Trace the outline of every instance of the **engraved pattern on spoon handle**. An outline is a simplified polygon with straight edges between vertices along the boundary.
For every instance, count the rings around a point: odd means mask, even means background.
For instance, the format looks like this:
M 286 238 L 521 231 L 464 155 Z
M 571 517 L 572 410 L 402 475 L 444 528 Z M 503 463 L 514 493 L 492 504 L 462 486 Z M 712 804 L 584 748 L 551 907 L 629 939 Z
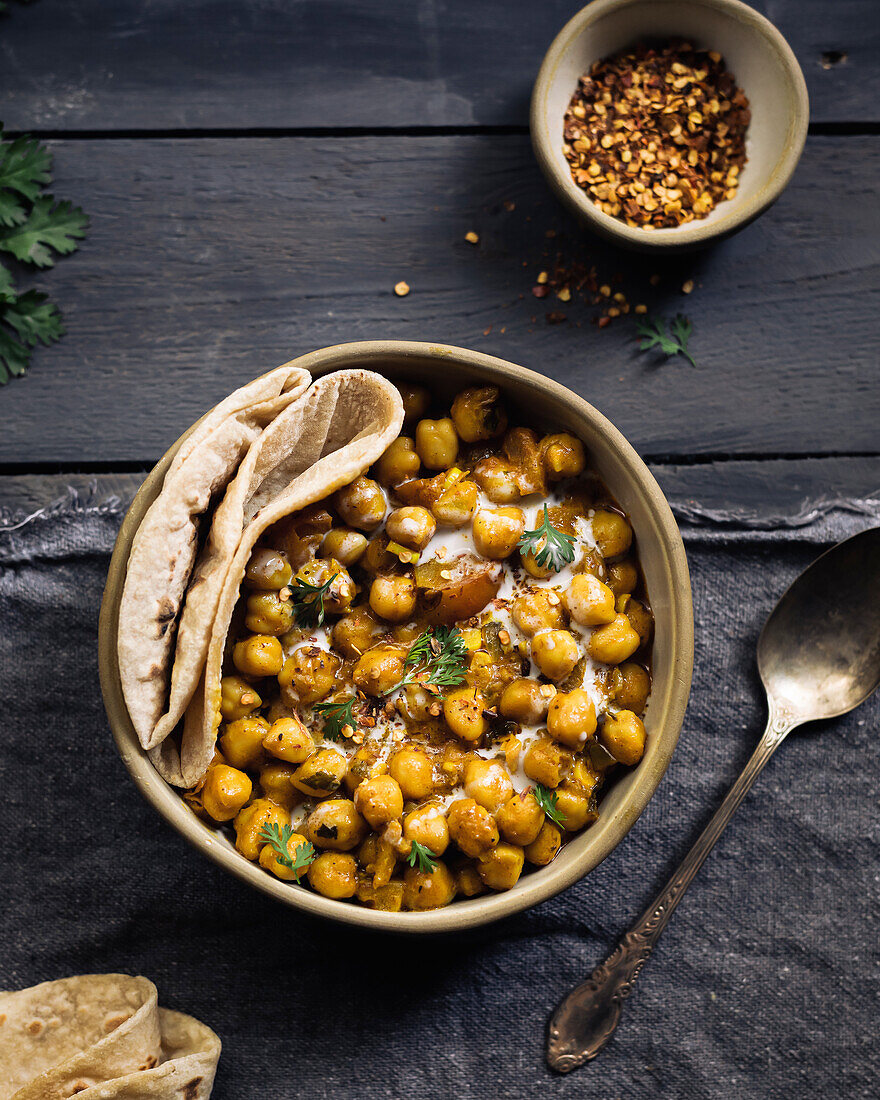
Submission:
M 799 720 L 789 708 L 771 700 L 767 727 L 751 758 L 704 830 L 667 884 L 624 936 L 613 953 L 596 969 L 587 981 L 574 989 L 560 1004 L 550 1022 L 547 1057 L 550 1066 L 560 1072 L 569 1072 L 595 1057 L 610 1039 L 619 1021 L 624 1002 L 632 991 L 635 982 L 677 904 L 753 783 L 774 751 Z

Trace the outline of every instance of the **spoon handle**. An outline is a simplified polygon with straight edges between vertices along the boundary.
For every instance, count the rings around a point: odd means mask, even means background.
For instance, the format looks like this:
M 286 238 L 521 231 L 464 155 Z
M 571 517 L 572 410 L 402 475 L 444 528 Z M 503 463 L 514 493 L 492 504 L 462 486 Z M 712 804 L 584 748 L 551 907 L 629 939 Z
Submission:
M 550 1021 L 547 1056 L 549 1066 L 560 1072 L 568 1072 L 596 1057 L 611 1037 L 619 1021 L 624 1001 L 630 994 L 641 970 L 679 901 L 767 761 L 785 737 L 798 723 L 791 711 L 771 702 L 767 726 L 755 751 L 714 815 L 667 884 L 624 936 L 613 953 L 592 974 L 589 979 L 574 989 L 560 1004 Z

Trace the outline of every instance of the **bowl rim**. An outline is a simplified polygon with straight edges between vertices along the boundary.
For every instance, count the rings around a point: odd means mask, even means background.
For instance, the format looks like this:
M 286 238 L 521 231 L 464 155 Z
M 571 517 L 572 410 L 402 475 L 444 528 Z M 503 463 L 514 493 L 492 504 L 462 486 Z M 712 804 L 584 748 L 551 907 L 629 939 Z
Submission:
M 627 440 L 598 410 L 565 386 L 539 373 L 486 354 L 444 344 L 397 340 L 369 340 L 335 345 L 304 354 L 292 362 L 317 377 L 350 366 L 381 371 L 382 362 L 433 359 L 439 364 L 452 359 L 464 369 L 495 379 L 503 386 L 508 379 L 545 392 L 551 399 L 573 407 L 575 415 L 608 441 L 650 511 L 663 553 L 672 607 L 670 679 L 663 717 L 661 748 L 606 827 L 606 840 L 570 864 L 541 868 L 542 877 L 525 891 L 484 895 L 431 911 L 388 913 L 330 899 L 275 878 L 218 840 L 213 830 L 191 812 L 178 792 L 160 777 L 139 744 L 122 697 L 116 650 L 118 610 L 132 538 L 144 515 L 158 493 L 173 456 L 194 425 L 172 445 L 147 476 L 130 505 L 117 536 L 108 571 L 99 618 L 99 673 L 105 708 L 115 744 L 128 771 L 141 794 L 166 821 L 194 847 L 241 880 L 288 906 L 345 924 L 400 933 L 430 933 L 459 931 L 493 922 L 547 900 L 585 876 L 612 852 L 641 814 L 662 779 L 676 746 L 689 696 L 693 664 L 693 618 L 690 580 L 684 545 L 668 502 L 650 471 Z
M 530 107 L 530 133 L 533 150 L 543 173 L 560 199 L 602 236 L 628 248 L 645 251 L 657 250 L 670 252 L 700 246 L 732 234 L 754 220 L 778 198 L 790 181 L 803 152 L 809 126 L 809 99 L 805 79 L 797 58 L 781 32 L 764 16 L 740 0 L 667 0 L 680 6 L 711 9 L 743 22 L 766 39 L 775 52 L 792 91 L 795 102 L 783 151 L 764 184 L 751 198 L 739 203 L 734 199 L 729 213 L 710 223 L 702 219 L 680 226 L 650 231 L 631 227 L 598 209 L 572 180 L 567 169 L 563 172 L 555 160 L 549 126 L 543 126 L 546 116 L 545 103 L 559 64 L 571 43 L 601 18 L 620 9 L 643 5 L 649 0 L 594 0 L 570 19 L 557 34 L 543 58 L 532 92 Z

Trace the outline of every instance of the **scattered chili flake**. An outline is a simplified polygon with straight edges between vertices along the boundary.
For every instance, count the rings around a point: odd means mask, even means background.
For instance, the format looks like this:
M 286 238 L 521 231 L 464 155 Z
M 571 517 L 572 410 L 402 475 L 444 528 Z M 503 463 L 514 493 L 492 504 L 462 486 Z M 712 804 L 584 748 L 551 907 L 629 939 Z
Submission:
M 545 314 L 545 319 L 548 324 L 559 324 L 563 323 L 567 320 L 567 316 L 565 313 L 557 311 L 552 311 Z
M 513 212 L 515 209 L 515 201 L 508 199 L 503 202 L 504 209 L 508 212 Z
M 718 203 L 735 195 L 741 170 L 746 162 L 745 137 L 751 116 L 748 101 L 718 52 L 699 50 L 681 40 L 654 47 L 641 44 L 595 63 L 589 74 L 582 76 L 565 115 L 563 148 L 574 180 L 602 211 L 638 229 L 670 228 L 706 216 Z
M 393 287 L 395 295 L 400 297 L 404 297 L 410 293 L 410 286 L 404 281 L 400 281 Z
M 694 281 L 691 279 L 689 279 L 682 284 L 681 290 L 683 294 L 689 294 L 693 291 L 694 287 Z
M 465 240 L 469 243 L 475 245 L 479 243 L 479 236 L 475 231 L 470 231 L 465 234 Z
M 532 287 L 532 294 L 537 298 L 545 298 L 549 292 L 549 288 L 545 285 L 539 285 Z

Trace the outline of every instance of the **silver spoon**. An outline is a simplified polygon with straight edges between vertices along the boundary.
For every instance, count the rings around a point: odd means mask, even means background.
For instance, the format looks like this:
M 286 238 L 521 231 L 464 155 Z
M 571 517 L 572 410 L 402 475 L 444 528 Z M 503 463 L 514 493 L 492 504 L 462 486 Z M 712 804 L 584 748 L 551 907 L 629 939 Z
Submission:
M 550 1022 L 547 1055 L 550 1067 L 565 1074 L 597 1056 L 611 1037 L 619 1021 L 623 1004 L 679 901 L 765 764 L 790 731 L 807 722 L 841 716 L 863 703 L 880 684 L 880 528 L 872 528 L 836 545 L 811 564 L 783 594 L 764 626 L 757 647 L 758 669 L 768 697 L 768 723 L 758 746 L 730 791 L 678 869 L 605 961 L 561 1002 Z

